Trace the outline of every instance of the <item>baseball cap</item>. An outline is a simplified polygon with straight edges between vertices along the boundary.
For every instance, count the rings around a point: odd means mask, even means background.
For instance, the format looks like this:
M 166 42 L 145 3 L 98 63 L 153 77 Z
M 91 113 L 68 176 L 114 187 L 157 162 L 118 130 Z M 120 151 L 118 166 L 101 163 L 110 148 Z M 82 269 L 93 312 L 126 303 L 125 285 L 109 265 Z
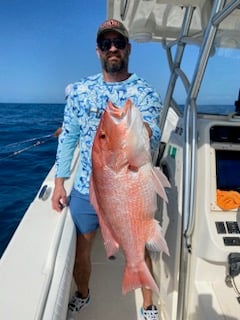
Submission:
M 97 32 L 97 42 L 101 36 L 106 32 L 110 31 L 114 31 L 120 34 L 124 37 L 128 39 L 129 39 L 129 35 L 127 30 L 123 24 L 119 21 L 114 19 L 111 19 L 107 20 L 101 24 Z

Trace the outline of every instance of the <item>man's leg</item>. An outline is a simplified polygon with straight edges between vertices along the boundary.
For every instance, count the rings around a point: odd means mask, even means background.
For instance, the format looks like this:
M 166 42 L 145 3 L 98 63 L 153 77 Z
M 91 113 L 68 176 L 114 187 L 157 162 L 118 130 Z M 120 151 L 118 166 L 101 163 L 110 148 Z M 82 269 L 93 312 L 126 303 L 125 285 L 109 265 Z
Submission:
M 74 188 L 71 193 L 70 198 L 69 205 L 72 218 L 76 227 L 77 235 L 76 244 L 76 248 L 75 261 L 73 273 L 74 279 L 77 286 L 77 290 L 71 300 L 70 300 L 68 308 L 70 312 L 74 312 L 79 311 L 84 308 L 88 305 L 90 300 L 89 289 L 89 283 L 91 272 L 91 251 L 94 237 L 95 237 L 99 224 L 97 215 L 90 203 L 89 195 L 85 195 L 81 194 Z
M 143 302 L 143 307 L 146 309 L 148 306 L 153 305 L 153 301 L 152 296 L 153 295 L 152 290 L 144 288 L 142 288 Z M 151 258 L 146 248 L 145 251 L 145 261 L 149 269 L 151 274 L 153 274 L 152 263 Z
M 141 313 L 142 319 L 147 320 L 159 320 L 159 318 L 158 311 L 156 307 L 153 303 L 153 294 L 152 290 L 146 289 L 147 288 L 142 288 L 143 302 L 143 308 L 141 309 Z M 151 258 L 146 248 L 145 251 L 145 261 L 149 269 L 151 274 L 153 275 L 153 271 Z
M 90 301 L 89 288 L 89 283 L 91 272 L 91 250 L 94 238 L 97 232 L 95 231 L 89 233 L 83 234 L 77 233 L 76 250 L 75 261 L 73 275 L 77 286 L 77 290 L 69 303 L 68 308 L 70 315 L 83 309 L 88 305 Z
M 96 232 L 95 230 L 94 232 L 83 234 L 77 234 L 76 251 L 76 253 L 74 269 L 73 275 L 77 286 L 78 291 L 82 296 L 84 298 L 88 297 L 89 282 L 91 271 L 91 252 L 94 236 L 95 238 Z

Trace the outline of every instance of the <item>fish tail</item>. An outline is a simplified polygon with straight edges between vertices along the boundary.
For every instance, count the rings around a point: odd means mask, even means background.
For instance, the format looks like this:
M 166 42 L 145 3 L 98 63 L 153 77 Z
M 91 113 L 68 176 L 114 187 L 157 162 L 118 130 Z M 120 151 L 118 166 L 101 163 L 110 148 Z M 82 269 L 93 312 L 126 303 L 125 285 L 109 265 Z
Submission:
M 139 288 L 143 287 L 149 289 L 153 291 L 157 294 L 159 295 L 159 289 L 154 280 L 145 262 L 146 261 L 144 261 L 135 267 L 131 267 L 127 264 L 124 271 L 122 287 L 122 293 L 125 294 L 130 291 Z

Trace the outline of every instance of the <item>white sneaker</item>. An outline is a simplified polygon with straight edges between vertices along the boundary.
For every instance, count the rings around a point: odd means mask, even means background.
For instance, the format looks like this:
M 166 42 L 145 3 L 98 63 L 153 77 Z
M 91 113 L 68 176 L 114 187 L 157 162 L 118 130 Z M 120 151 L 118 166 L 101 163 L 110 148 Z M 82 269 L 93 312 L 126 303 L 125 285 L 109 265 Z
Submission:
M 74 313 L 84 309 L 90 302 L 90 295 L 88 291 L 88 296 L 86 298 L 82 298 L 82 296 L 77 290 L 74 295 L 68 305 L 68 309 L 70 312 L 74 312 Z
M 151 305 L 146 308 L 148 309 L 141 308 L 141 316 L 142 320 L 159 320 L 159 318 L 158 311 L 155 305 Z

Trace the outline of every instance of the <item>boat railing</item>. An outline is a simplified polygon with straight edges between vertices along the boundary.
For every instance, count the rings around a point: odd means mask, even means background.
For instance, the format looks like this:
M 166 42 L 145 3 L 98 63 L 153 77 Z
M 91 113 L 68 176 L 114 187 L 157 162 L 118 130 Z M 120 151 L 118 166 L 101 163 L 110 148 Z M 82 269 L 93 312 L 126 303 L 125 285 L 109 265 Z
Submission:
M 220 23 L 230 15 L 240 4 L 240 0 L 233 0 L 226 4 L 226 0 L 215 0 L 207 26 L 203 34 L 194 35 L 198 38 L 203 37 L 200 47 L 199 55 L 196 61 L 195 70 L 190 83 L 184 71 L 180 67 L 187 41 L 183 39 L 188 39 L 188 35 L 194 10 L 194 7 L 186 7 L 181 31 L 177 40 L 164 45 L 167 55 L 171 74 L 164 102 L 164 106 L 160 124 L 160 128 L 163 129 L 169 107 L 173 102 L 173 95 L 178 77 L 181 79 L 186 91 L 186 100 L 184 110 L 184 143 L 183 176 L 182 213 L 180 267 L 178 294 L 177 319 L 186 319 L 187 301 L 187 277 L 189 265 L 189 256 L 191 253 L 191 236 L 194 228 L 196 211 L 194 210 L 195 204 L 195 191 L 196 179 L 195 175 L 196 171 L 196 148 L 197 134 L 196 130 L 197 106 L 196 102 L 201 84 L 209 58 L 214 49 L 214 42 Z M 171 47 L 176 44 L 176 51 L 174 59 L 172 58 Z

